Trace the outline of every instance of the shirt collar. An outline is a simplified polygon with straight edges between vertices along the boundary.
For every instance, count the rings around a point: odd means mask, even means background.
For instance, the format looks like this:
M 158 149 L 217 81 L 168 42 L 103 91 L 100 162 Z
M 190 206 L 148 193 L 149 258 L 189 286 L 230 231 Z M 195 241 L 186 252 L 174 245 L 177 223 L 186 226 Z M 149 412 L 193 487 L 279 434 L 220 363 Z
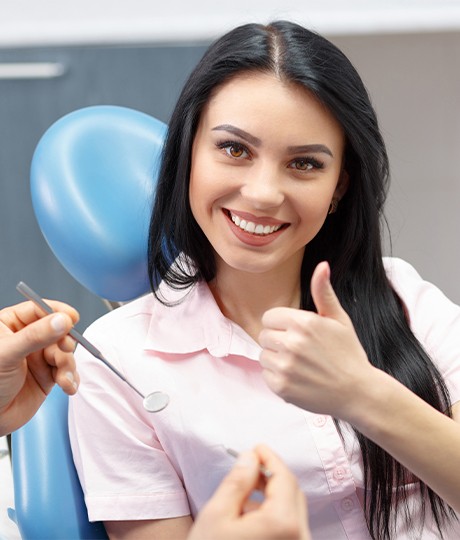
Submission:
M 168 302 L 174 302 L 173 306 L 167 306 L 156 301 L 153 309 L 145 344 L 145 349 L 163 353 L 180 355 L 192 353 L 207 349 L 213 357 L 225 357 L 231 354 L 246 357 L 253 360 L 258 360 L 261 348 L 243 329 L 224 316 L 220 310 L 206 282 L 199 282 L 187 291 L 175 291 L 162 284 L 161 289 L 162 294 Z

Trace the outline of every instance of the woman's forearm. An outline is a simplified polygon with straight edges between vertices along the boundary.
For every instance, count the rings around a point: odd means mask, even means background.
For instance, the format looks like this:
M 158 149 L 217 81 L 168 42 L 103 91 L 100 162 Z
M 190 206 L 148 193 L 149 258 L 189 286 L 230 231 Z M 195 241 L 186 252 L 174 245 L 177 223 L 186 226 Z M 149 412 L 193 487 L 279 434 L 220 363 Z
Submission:
M 454 420 L 437 411 L 393 378 L 376 368 L 373 378 L 358 392 L 360 396 L 347 412 L 347 418 L 342 418 L 352 424 L 357 430 L 380 446 L 429 486 L 454 509 L 460 513 L 460 436 L 459 411 L 458 407 L 453 407 Z

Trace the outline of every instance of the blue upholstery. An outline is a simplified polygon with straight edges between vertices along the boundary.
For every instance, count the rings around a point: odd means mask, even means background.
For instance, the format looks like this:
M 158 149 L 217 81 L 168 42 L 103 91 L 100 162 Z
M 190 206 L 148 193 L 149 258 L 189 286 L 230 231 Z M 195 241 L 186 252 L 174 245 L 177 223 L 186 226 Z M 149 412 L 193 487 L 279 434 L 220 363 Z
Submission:
M 31 421 L 12 435 L 13 457 L 13 472 L 15 495 L 15 519 L 22 538 L 26 540 L 57 540 L 102 539 L 107 538 L 103 524 L 89 522 L 81 488 L 72 458 L 67 428 L 68 397 L 59 387 L 55 387 L 41 408 Z
M 40 140 L 33 158 L 31 173 L 31 187 L 34 210 L 42 232 L 58 260 L 82 285 L 97 295 L 115 302 L 129 301 L 149 291 L 146 267 L 148 220 L 161 152 L 167 125 L 143 113 L 121 107 L 99 106 L 77 110 L 54 123 Z M 57 387 L 52 392 L 34 418 L 12 436 L 13 479 L 15 490 L 15 508 L 9 514 L 17 523 L 23 539 L 70 540 L 108 538 L 101 523 L 89 524 L 81 487 L 72 461 L 67 428 L 68 397 Z
M 78 110 L 63 117 L 50 127 L 41 138 L 33 156 L 31 171 L 31 190 L 33 207 L 41 230 L 52 250 L 61 263 L 78 282 L 97 295 L 112 301 L 125 301 L 140 296 L 149 290 L 145 261 L 151 201 L 159 166 L 159 159 L 166 131 L 166 125 L 155 118 L 135 110 L 112 106 L 96 106 Z

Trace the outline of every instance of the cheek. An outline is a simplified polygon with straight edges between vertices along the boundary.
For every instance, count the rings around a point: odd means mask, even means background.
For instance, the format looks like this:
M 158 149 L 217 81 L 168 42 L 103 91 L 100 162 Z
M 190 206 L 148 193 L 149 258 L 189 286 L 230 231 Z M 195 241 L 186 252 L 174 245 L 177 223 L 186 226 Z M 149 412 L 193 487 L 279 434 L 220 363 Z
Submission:
M 310 222 L 315 222 L 319 220 L 323 221 L 327 214 L 333 195 L 333 191 L 326 191 L 306 190 L 302 193 L 301 191 L 297 190 L 294 197 L 292 199 L 297 215 L 300 217 L 301 221 Z
M 201 208 L 206 198 L 205 195 L 207 191 L 208 182 L 207 168 L 198 155 L 193 158 L 191 168 L 189 188 L 189 193 L 190 205 L 193 213 L 196 217 L 195 213 Z
M 197 159 L 191 170 L 189 193 L 191 207 L 193 212 L 197 211 L 204 212 L 211 212 L 213 204 L 223 201 L 234 195 L 238 190 L 239 183 L 233 174 L 220 165 L 208 159 Z

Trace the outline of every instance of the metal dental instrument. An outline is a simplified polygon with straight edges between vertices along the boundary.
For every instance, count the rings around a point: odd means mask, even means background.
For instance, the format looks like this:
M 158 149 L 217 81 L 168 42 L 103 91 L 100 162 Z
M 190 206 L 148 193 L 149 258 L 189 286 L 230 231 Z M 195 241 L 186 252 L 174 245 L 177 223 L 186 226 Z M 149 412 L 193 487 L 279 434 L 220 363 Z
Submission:
M 272 472 L 268 469 L 262 464 L 259 465 L 259 470 L 262 476 L 267 480 L 272 476 Z M 227 447 L 225 447 L 226 452 L 230 455 L 237 459 L 239 457 L 239 453 L 237 451 Z
M 143 407 L 149 412 L 158 412 L 164 409 L 169 404 L 169 396 L 163 392 L 157 391 L 151 393 L 145 396 L 133 385 L 125 378 L 123 374 L 119 371 L 111 364 L 107 360 L 100 351 L 83 336 L 73 328 L 69 332 L 70 336 L 96 358 L 103 362 L 109 369 L 134 390 L 137 394 L 143 398 Z M 17 284 L 16 289 L 25 297 L 34 303 L 48 314 L 54 313 L 54 311 L 38 294 L 22 281 Z

